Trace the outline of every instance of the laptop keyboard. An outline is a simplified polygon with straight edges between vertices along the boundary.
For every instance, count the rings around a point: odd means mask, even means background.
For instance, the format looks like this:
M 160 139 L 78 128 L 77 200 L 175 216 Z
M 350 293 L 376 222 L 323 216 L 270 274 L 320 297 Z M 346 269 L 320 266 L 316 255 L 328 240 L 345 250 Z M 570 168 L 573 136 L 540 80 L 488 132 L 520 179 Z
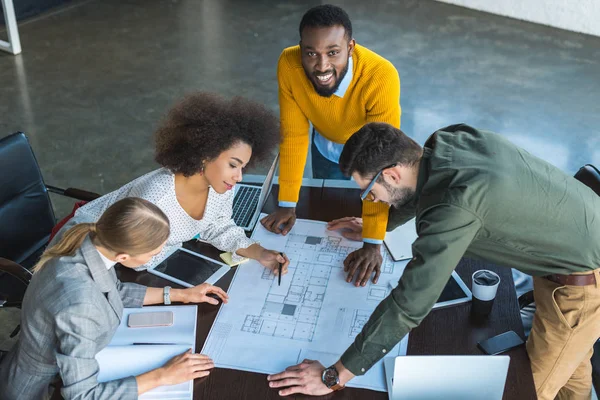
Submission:
M 245 186 L 240 186 L 235 196 L 233 204 L 233 218 L 236 224 L 237 225 L 244 228 L 249 226 L 251 220 L 257 208 L 257 207 L 261 192 L 261 187 Z

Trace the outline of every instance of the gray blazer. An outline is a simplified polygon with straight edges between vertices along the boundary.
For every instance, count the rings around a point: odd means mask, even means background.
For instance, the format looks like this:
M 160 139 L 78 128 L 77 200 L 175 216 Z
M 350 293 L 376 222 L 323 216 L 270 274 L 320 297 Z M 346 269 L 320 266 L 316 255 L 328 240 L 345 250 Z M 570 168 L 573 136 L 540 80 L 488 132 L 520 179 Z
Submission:
M 18 342 L 0 365 L 0 400 L 40 399 L 47 393 L 48 385 L 60 376 L 63 382 L 62 396 L 67 399 L 137 399 L 137 384 L 134 377 L 103 383 L 96 382 L 99 368 L 94 356 L 110 342 L 123 314 L 123 307 L 142 307 L 146 286 L 129 283 L 121 283 L 117 278 L 113 267 L 108 270 L 88 236 L 73 257 L 63 257 L 49 261 L 42 270 L 34 275 L 24 297 L 21 318 L 21 332 Z

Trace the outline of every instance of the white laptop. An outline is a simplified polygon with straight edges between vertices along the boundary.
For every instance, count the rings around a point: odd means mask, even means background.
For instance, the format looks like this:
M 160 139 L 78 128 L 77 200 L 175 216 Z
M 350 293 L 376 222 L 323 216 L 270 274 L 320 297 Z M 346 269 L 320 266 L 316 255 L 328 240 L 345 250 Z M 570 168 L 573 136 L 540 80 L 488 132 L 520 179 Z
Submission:
M 236 224 L 247 231 L 252 231 L 257 221 L 261 211 L 267 199 L 271 189 L 275 172 L 279 158 L 279 153 L 274 160 L 262 186 L 257 186 L 246 184 L 236 184 L 234 188 L 235 194 L 233 205 L 233 218 Z
M 412 258 L 412 245 L 417 238 L 416 225 L 415 218 L 414 218 L 404 224 L 399 226 L 391 232 L 387 232 L 384 241 L 387 248 L 394 261 L 399 261 Z
M 510 360 L 509 356 L 427 356 L 409 356 L 389 357 L 384 359 L 387 388 L 388 387 L 389 400 L 501 400 L 503 395 Z

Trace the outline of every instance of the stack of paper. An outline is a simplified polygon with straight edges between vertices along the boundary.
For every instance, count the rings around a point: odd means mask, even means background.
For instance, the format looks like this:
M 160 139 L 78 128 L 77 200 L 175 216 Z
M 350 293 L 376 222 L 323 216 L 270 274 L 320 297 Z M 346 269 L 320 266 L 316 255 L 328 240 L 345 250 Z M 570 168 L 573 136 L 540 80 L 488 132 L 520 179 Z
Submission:
M 412 258 L 412 245 L 418 236 L 416 231 L 415 220 L 414 218 L 390 232 L 387 232 L 384 242 L 394 261 L 399 261 Z
M 181 354 L 190 349 L 195 350 L 197 306 L 181 306 L 130 308 L 125 309 L 120 325 L 108 346 L 96 355 L 100 370 L 98 378 L 99 383 L 138 375 L 163 366 L 168 361 L 175 356 Z M 169 326 L 138 328 L 128 328 L 127 323 L 129 315 L 136 312 L 172 311 L 174 315 L 173 325 Z M 176 385 L 164 386 L 156 388 L 140 396 L 140 399 L 192 400 L 193 396 L 193 380 Z

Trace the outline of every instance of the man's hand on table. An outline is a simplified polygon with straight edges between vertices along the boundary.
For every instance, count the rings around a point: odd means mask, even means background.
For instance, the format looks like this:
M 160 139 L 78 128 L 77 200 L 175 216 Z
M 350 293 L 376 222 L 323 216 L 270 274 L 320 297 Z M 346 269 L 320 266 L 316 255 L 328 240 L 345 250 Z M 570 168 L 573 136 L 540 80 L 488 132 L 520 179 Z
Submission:
M 346 280 L 348 282 L 355 280 L 355 286 L 365 286 L 374 272 L 373 283 L 377 283 L 381 272 L 381 265 L 383 261 L 380 250 L 382 244 L 376 244 L 364 243 L 362 248 L 350 253 L 344 261 L 344 271 L 348 273 Z
M 302 363 L 286 368 L 286 370 L 277 374 L 269 375 L 267 379 L 271 388 L 286 388 L 279 391 L 279 395 L 284 396 L 297 393 L 309 395 L 323 395 L 333 392 L 322 382 L 322 377 L 325 367 L 318 361 L 305 359 Z M 340 384 L 344 385 L 355 376 L 338 361 L 335 365 L 340 380 Z
M 356 217 L 346 217 L 330 221 L 327 225 L 327 230 L 341 230 L 342 236 L 350 240 L 358 241 L 362 241 L 362 237 L 363 223 L 362 218 Z
M 296 221 L 295 207 L 278 207 L 276 211 L 265 217 L 260 221 L 265 228 L 271 232 L 286 235 L 292 228 Z

